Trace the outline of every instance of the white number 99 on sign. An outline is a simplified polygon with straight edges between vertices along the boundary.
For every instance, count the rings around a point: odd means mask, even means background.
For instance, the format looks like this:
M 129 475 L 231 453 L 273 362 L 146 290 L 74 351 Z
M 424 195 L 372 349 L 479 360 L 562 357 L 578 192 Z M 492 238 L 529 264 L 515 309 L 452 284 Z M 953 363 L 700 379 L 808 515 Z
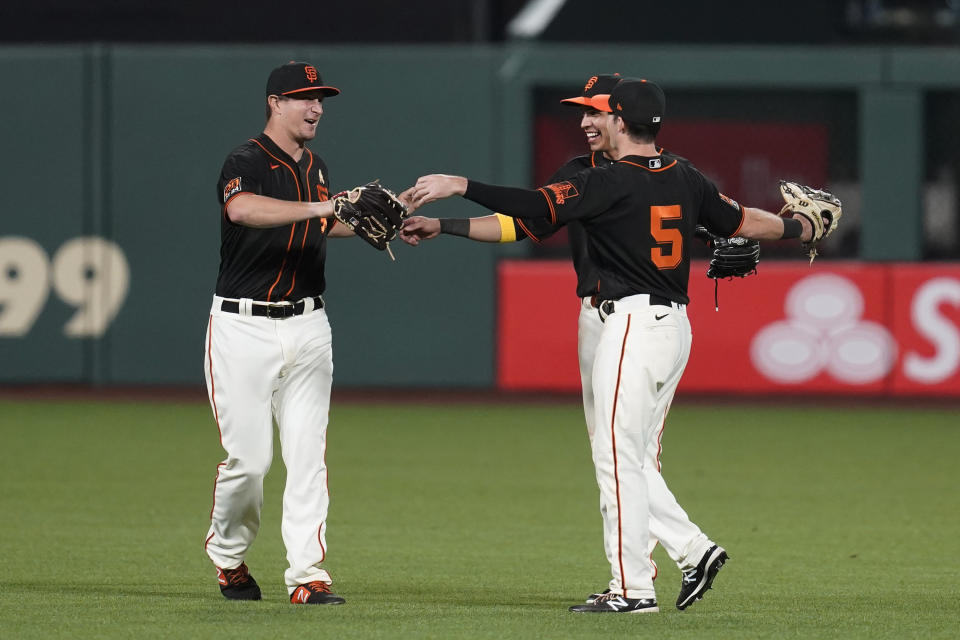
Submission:
M 73 238 L 63 244 L 50 261 L 42 247 L 33 240 L 23 237 L 0 237 L 0 336 L 16 337 L 25 335 L 32 327 L 47 301 L 51 285 L 59 298 L 77 310 L 63 327 L 64 335 L 77 338 L 101 336 L 116 316 L 127 296 L 129 284 L 129 265 L 121 248 L 114 243 L 96 236 Z

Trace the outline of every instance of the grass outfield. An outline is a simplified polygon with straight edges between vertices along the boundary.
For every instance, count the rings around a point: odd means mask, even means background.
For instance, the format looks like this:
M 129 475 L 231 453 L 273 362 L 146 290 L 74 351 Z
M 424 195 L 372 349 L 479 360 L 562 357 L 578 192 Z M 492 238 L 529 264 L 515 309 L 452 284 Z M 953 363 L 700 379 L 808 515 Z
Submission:
M 609 579 L 601 544 L 598 498 L 579 406 L 572 403 L 549 406 L 334 406 L 329 434 L 331 507 L 328 568 L 347 604 L 338 608 L 288 605 L 282 574 L 286 564 L 278 527 L 284 468 L 278 457 L 267 481 L 263 526 L 247 560 L 264 591 L 263 602 L 227 602 L 219 594 L 213 569 L 202 550 L 216 465 L 223 455 L 205 404 L 0 401 L 0 407 L 0 638 L 590 638 L 631 636 L 657 638 L 956 638 L 960 632 L 960 506 L 955 472 L 960 430 L 955 410 L 675 406 L 664 436 L 663 470 L 672 489 L 696 522 L 732 555 L 707 597 L 683 613 L 674 608 L 680 572 L 658 548 L 660 615 L 580 616 L 565 610 Z

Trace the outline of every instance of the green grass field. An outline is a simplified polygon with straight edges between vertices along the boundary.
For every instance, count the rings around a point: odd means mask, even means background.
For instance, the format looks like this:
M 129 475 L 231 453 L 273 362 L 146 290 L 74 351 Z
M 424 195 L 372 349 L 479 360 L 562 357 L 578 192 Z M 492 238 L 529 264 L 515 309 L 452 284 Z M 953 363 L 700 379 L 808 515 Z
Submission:
M 0 638 L 590 638 L 631 636 L 657 638 L 957 638 L 960 634 L 960 511 L 955 470 L 960 431 L 956 412 L 947 409 L 712 407 L 677 402 L 664 435 L 663 474 L 693 519 L 732 556 L 707 597 L 683 613 L 674 608 L 680 573 L 661 550 L 657 551 L 660 615 L 580 616 L 565 610 L 609 579 L 601 544 L 598 498 L 579 405 L 564 401 L 552 406 L 479 405 L 395 406 L 335 405 L 331 415 L 328 456 L 331 495 L 328 568 L 347 604 L 340 607 L 291 606 L 281 577 L 286 561 L 278 529 L 284 470 L 278 456 L 267 482 L 262 531 L 247 560 L 264 591 L 263 602 L 227 602 L 219 595 L 214 572 L 202 549 L 216 464 L 222 457 L 214 424 L 206 405 L 153 402 L 1 402 L 0 409 Z

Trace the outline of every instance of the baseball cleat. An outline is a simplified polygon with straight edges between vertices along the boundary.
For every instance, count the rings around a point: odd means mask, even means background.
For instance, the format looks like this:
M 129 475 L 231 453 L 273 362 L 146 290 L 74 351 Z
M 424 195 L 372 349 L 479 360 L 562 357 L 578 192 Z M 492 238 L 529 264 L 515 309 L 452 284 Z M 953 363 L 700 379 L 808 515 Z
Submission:
M 609 592 L 601 595 L 592 603 L 576 605 L 569 608 L 570 612 L 585 613 L 645 613 L 660 612 L 655 599 L 636 599 L 626 598 L 620 595 Z
M 255 579 L 251 576 L 244 562 L 239 567 L 232 569 L 222 569 L 217 566 L 218 577 L 221 593 L 225 598 L 233 600 L 261 600 L 261 591 Z
M 694 567 L 683 571 L 681 586 L 676 606 L 679 610 L 683 610 L 704 596 L 706 591 L 710 589 L 717 574 L 729 557 L 725 550 L 714 544 L 702 557 L 699 563 Z
M 337 605 L 345 603 L 345 599 L 331 592 L 329 584 L 322 581 L 314 581 L 309 583 L 300 585 L 292 592 L 290 599 L 292 604 L 314 604 Z
M 592 604 L 599 598 L 611 592 L 609 588 L 608 588 L 603 591 L 590 594 L 585 601 L 586 604 Z

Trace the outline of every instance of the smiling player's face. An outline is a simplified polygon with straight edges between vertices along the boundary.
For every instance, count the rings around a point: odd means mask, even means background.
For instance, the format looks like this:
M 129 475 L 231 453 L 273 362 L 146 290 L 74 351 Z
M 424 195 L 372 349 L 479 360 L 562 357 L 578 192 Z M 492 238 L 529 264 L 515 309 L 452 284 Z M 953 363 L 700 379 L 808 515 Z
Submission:
M 279 119 L 284 130 L 291 139 L 301 144 L 315 137 L 318 122 L 323 113 L 323 95 L 318 93 L 309 93 L 302 96 L 281 99 L 279 103 L 280 111 Z
M 584 110 L 581 121 L 581 128 L 585 133 L 589 147 L 594 152 L 598 151 L 603 152 L 610 150 L 610 141 L 608 129 L 612 114 L 594 109 L 588 108 Z

